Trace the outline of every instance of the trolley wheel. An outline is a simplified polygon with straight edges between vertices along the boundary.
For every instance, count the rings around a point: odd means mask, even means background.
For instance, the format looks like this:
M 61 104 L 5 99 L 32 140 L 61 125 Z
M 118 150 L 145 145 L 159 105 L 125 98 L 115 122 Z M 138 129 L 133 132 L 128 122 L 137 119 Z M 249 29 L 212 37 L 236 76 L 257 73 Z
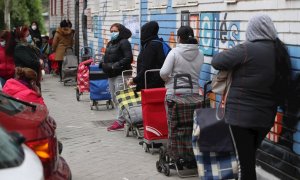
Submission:
M 162 171 L 162 168 L 159 161 L 156 161 L 156 168 L 159 173 L 163 172 Z
M 128 124 L 129 123 L 125 123 L 124 129 L 125 137 L 129 137 L 129 128 L 130 128 Z
M 166 176 L 170 176 L 170 169 L 169 164 L 164 164 L 164 168 L 162 169 L 164 169 L 164 173 Z
M 109 109 L 110 102 L 108 101 L 106 101 L 106 108 Z
M 114 105 L 112 101 L 110 100 L 109 99 L 109 104 L 111 107 L 111 109 L 114 109 Z
M 149 152 L 149 148 L 147 144 L 144 142 L 143 144 L 143 148 L 146 153 Z
M 77 101 L 80 101 L 80 97 L 81 93 L 79 91 L 78 86 L 76 89 L 76 97 Z

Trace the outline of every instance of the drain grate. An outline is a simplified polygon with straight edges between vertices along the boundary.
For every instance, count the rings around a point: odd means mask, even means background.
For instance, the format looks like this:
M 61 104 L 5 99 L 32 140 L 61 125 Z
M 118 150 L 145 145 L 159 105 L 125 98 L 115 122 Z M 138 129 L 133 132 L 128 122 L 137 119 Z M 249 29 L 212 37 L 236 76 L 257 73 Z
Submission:
M 93 121 L 92 122 L 95 127 L 107 127 L 111 125 L 115 120 L 113 119 L 111 120 L 107 120 Z

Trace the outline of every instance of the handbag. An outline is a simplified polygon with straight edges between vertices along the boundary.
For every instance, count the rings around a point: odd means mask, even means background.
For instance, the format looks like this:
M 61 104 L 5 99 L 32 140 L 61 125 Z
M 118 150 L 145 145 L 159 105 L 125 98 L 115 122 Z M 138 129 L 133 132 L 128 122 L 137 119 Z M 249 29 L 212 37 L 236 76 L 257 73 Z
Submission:
M 200 136 L 199 134 L 200 139 L 198 143 L 199 143 L 201 153 L 202 152 L 234 152 L 234 149 L 229 129 L 229 125 L 225 123 L 225 122 L 224 118 L 220 120 L 215 116 L 217 109 L 213 108 L 200 108 L 202 109 L 197 109 L 195 112 L 195 122 L 200 128 Z
M 232 73 L 233 72 L 229 71 L 222 70 L 218 72 L 214 77 L 211 84 L 212 89 L 212 93 L 213 92 L 217 94 L 224 94 L 224 92 L 228 91 L 232 81 L 232 76 L 231 78 Z

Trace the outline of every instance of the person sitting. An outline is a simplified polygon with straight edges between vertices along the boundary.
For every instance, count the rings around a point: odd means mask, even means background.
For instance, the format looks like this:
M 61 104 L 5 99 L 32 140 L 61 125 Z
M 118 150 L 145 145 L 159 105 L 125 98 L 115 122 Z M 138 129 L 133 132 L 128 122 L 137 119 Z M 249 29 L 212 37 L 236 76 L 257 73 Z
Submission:
M 2 92 L 3 92 L 13 97 L 27 102 L 41 104 L 41 105 L 45 105 L 43 98 L 42 98 L 40 90 L 36 83 L 38 77 L 36 72 L 33 70 L 29 68 L 23 67 L 25 68 L 17 67 L 16 66 L 15 73 L 15 79 L 12 78 L 6 81 L 5 85 L 3 87 Z

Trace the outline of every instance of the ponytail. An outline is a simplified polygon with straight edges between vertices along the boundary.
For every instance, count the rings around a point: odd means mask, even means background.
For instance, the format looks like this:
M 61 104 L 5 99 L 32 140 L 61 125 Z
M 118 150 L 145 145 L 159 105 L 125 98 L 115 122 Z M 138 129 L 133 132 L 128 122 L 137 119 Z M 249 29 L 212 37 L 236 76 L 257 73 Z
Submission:
M 198 44 L 198 41 L 194 38 L 194 34 L 193 29 L 189 26 L 182 26 L 178 29 L 177 34 L 177 36 L 181 37 L 180 38 L 180 43 L 185 44 Z
M 277 37 L 274 43 L 275 45 L 276 70 L 276 79 L 273 87 L 276 94 L 278 104 L 280 105 L 284 105 L 285 101 L 286 100 L 287 100 L 291 83 L 291 63 L 289 54 L 287 49 L 283 42 L 278 38 Z

